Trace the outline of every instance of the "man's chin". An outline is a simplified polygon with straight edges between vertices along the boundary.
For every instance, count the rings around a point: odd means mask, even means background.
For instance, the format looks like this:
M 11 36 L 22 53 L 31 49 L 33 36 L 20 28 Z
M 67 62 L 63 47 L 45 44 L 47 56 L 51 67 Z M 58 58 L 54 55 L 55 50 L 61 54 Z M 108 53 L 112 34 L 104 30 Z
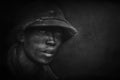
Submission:
M 51 62 L 51 60 L 39 59 L 39 62 L 43 64 L 47 64 Z
M 41 58 L 38 58 L 37 61 L 41 63 L 46 64 L 50 63 L 52 61 L 52 57 L 45 57 Z

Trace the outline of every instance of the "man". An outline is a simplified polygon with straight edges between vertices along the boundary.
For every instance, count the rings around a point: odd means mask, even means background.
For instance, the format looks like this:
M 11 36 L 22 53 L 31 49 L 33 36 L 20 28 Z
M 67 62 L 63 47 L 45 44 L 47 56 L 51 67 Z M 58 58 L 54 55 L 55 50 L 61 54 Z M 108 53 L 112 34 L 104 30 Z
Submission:
M 63 14 L 61 10 L 56 7 L 52 7 L 52 8 L 47 9 L 42 12 L 39 14 L 40 16 L 31 20 L 28 19 L 28 21 L 22 23 L 17 26 L 19 32 L 17 35 L 17 40 L 11 47 L 8 54 L 8 64 L 11 70 L 14 74 L 16 78 L 15 78 L 16 80 L 21 79 L 19 80 L 23 79 L 38 80 L 36 79 L 43 80 L 50 80 L 59 79 L 59 78 L 52 70 L 49 64 L 51 63 L 51 62 L 57 54 L 59 50 L 60 47 L 67 41 L 73 37 L 77 34 L 77 30 L 65 19 Z

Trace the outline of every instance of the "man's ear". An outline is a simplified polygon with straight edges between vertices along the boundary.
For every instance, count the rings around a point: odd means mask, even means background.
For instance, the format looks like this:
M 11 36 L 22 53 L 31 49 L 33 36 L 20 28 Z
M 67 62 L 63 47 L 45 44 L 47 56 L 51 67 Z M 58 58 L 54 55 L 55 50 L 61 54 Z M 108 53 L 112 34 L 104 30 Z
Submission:
M 24 36 L 22 36 L 20 40 L 20 42 L 24 42 Z
M 19 42 L 23 43 L 24 41 L 24 35 L 22 33 L 18 35 L 17 38 Z

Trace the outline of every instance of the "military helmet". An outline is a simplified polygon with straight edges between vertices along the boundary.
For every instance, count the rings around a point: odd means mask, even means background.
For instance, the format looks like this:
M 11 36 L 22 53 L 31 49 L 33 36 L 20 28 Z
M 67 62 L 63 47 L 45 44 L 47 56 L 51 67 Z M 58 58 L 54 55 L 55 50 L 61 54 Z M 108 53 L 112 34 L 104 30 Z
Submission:
M 23 32 L 30 29 L 44 29 L 42 28 L 49 30 L 56 31 L 56 30 L 61 32 L 62 34 L 63 40 L 64 42 L 75 36 L 77 33 L 76 27 L 75 29 L 65 18 L 62 11 L 57 7 L 53 7 L 51 8 L 50 8 L 41 12 L 38 14 L 36 15 L 40 15 L 39 16 L 32 18 L 34 19 L 29 20 L 29 19 L 23 22 L 19 27 L 20 27 L 22 32 Z

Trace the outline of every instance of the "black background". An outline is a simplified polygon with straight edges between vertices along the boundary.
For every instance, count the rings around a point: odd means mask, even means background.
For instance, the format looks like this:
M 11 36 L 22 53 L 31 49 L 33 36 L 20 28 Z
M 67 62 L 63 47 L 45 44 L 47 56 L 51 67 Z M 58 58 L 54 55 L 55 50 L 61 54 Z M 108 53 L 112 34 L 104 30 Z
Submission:
M 69 1 L 71 2 L 65 1 L 38 1 L 42 3 L 56 4 L 63 10 L 63 14 L 64 12 L 66 17 L 80 32 L 79 27 L 80 26 L 90 26 L 88 27 L 84 27 L 80 33 L 81 33 L 80 37 L 77 37 L 74 42 L 74 40 L 73 40 L 64 47 L 62 48 L 60 53 L 63 53 L 58 56 L 57 55 L 56 61 L 53 62 L 53 68 L 54 68 L 57 75 L 64 77 L 70 78 L 71 74 L 73 78 L 79 76 L 86 79 L 86 77 L 90 77 L 95 78 L 95 76 L 111 78 L 118 78 L 120 70 L 119 69 L 120 65 L 120 61 L 119 56 L 120 58 L 119 49 L 119 38 L 120 16 L 120 9 L 119 2 L 108 1 L 94 2 L 93 1 L 75 2 Z M 5 1 L 1 2 L 1 25 L 0 29 L 1 43 L 1 59 L 0 64 L 1 68 L 1 72 L 4 77 L 2 78 L 7 79 L 11 76 L 10 75 L 9 71 L 6 65 L 7 52 L 9 48 L 10 44 L 9 43 L 9 35 L 13 27 L 15 27 L 17 18 L 16 15 L 17 14 L 18 14 L 19 9 L 30 3 L 37 2 L 35 1 L 23 1 L 19 0 L 15 1 L 11 0 L 13 1 Z M 91 48 L 94 43 L 94 40 L 90 40 L 93 38 L 91 38 L 93 30 L 92 28 L 94 28 L 98 30 L 102 36 L 102 38 L 97 38 L 101 40 L 97 42 L 96 41 L 95 46 L 102 44 L 104 44 L 96 49 L 96 47 L 95 47 L 91 49 Z M 83 55 L 85 50 L 89 52 L 85 52 L 87 54 L 89 54 L 88 56 L 81 58 L 83 57 L 77 57 L 80 50 Z M 97 61 L 103 66 L 99 68 L 96 65 L 95 61 Z M 88 12 L 88 16 L 89 16 L 90 13 L 90 17 L 85 18 L 83 14 Z M 91 16 L 95 16 L 99 16 L 95 18 L 100 18 L 100 21 L 92 18 Z M 79 45 L 81 45 L 80 48 L 75 48 L 77 47 L 79 43 L 84 43 Z M 90 60 L 93 59 L 93 61 L 87 63 L 86 60 L 89 60 L 90 57 Z M 101 19 L 100 15 L 104 15 L 105 19 Z M 91 26 L 99 26 L 99 25 L 103 27 L 99 29 L 99 27 L 93 27 Z M 84 73 L 86 69 L 89 71 L 86 75 L 86 72 L 84 75 Z M 99 54 L 100 55 L 100 59 L 95 59 L 93 58 L 95 57 L 99 58 Z M 102 56 L 97 52 L 99 52 L 102 51 Z M 77 14 L 77 11 L 81 13 L 82 14 Z M 82 18 L 79 21 L 78 17 Z M 90 53 L 95 56 L 91 56 L 89 53 Z M 95 52 L 96 54 L 92 54 L 92 52 Z M 73 53 L 74 52 L 77 54 L 73 55 Z M 69 15 L 69 12 L 73 12 L 71 13 Z M 87 20 L 90 22 L 89 24 L 87 21 Z M 70 54 L 70 49 L 72 49 Z M 77 6 L 77 10 L 75 10 L 76 8 Z M 94 25 L 94 21 L 96 24 Z M 68 46 L 72 46 L 72 47 L 68 47 Z M 77 46 L 75 47 L 73 48 L 73 46 Z M 107 33 L 107 36 L 103 36 L 106 35 Z M 81 21 L 81 23 L 78 22 Z M 96 35 L 99 36 L 99 35 L 100 34 Z M 88 64 L 88 66 L 85 65 Z M 83 17 L 80 16 L 82 15 Z M 93 24 L 92 22 L 93 19 Z M 104 22 L 99 22 L 102 21 Z M 62 54 L 65 53 L 67 54 Z M 96 73 L 91 73 L 94 72 Z M 90 5 L 90 9 L 89 7 Z M 80 12 L 79 10 L 80 8 Z M 67 11 L 68 9 L 68 13 Z M 107 44 L 107 48 L 106 46 Z M 102 59 L 102 63 L 101 61 Z M 69 73 L 70 71 L 70 75 Z

